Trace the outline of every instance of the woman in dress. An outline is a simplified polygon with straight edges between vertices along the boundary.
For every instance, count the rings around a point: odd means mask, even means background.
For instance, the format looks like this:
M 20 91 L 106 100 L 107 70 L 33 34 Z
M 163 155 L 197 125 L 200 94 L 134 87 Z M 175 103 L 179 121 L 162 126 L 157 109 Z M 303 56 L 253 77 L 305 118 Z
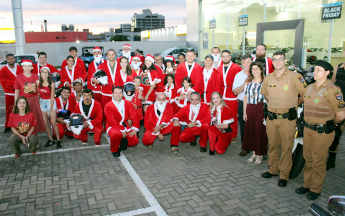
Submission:
M 12 129 L 13 133 L 9 140 L 10 144 L 13 146 L 15 153 L 15 157 L 19 157 L 22 153 L 20 146 L 20 144 L 23 144 L 30 149 L 29 150 L 32 154 L 36 154 L 36 147 L 38 143 L 38 139 L 36 135 L 35 130 L 37 123 L 35 119 L 35 116 L 30 110 L 28 102 L 26 98 L 21 95 L 15 102 L 14 106 L 13 111 L 10 115 L 9 126 Z
M 76 67 L 74 63 L 74 59 L 73 56 L 68 56 L 66 60 L 67 64 L 65 67 L 61 68 L 61 83 L 65 86 L 67 86 L 73 89 L 73 84 L 76 79 L 80 79 L 84 85 L 86 77 L 86 76 L 81 69 L 81 67 Z
M 230 144 L 232 139 L 232 130 L 230 124 L 234 122 L 234 120 L 231 115 L 230 108 L 226 105 L 219 92 L 213 92 L 211 96 L 210 108 L 211 114 L 211 123 L 208 132 L 210 149 L 209 154 L 214 156 L 215 150 L 219 154 L 223 154 L 226 150 Z
M 39 103 L 38 96 L 36 81 L 39 79 L 37 74 L 31 73 L 32 69 L 32 61 L 30 60 L 26 60 L 22 60 L 23 73 L 18 75 L 16 78 L 14 85 L 15 93 L 15 102 L 20 96 L 24 96 L 27 100 L 31 111 L 35 115 L 37 123 L 37 125 L 35 128 L 35 134 L 38 132 L 44 132 L 45 130 L 45 126 L 42 114 Z
M 243 142 L 243 149 L 247 149 L 253 152 L 252 156 L 246 162 L 251 163 L 255 158 L 255 164 L 261 164 L 263 157 L 263 155 L 267 155 L 267 142 L 266 127 L 263 123 L 264 119 L 263 114 L 263 108 L 266 101 L 264 97 L 260 92 L 261 90 L 264 77 L 264 70 L 262 65 L 258 62 L 253 62 L 250 66 L 250 76 L 251 82 L 244 87 L 244 92 L 245 94 L 243 104 L 243 119 L 246 123 L 245 124 Z
M 40 69 L 40 76 L 39 80 L 36 81 L 36 86 L 38 87 L 39 97 L 40 97 L 39 101 L 46 130 L 49 139 L 45 145 L 45 147 L 49 147 L 55 143 L 53 139 L 51 128 L 51 124 L 56 135 L 57 141 L 57 148 L 62 148 L 60 140 L 59 132 L 56 121 L 56 113 L 57 109 L 54 96 L 55 96 L 55 83 L 53 83 L 51 78 L 50 69 L 45 66 Z

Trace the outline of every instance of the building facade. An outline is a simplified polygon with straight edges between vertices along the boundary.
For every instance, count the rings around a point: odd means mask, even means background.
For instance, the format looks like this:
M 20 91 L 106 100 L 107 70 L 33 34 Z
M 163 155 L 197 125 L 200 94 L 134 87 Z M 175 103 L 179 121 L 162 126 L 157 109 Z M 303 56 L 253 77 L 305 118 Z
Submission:
M 139 14 L 135 13 L 132 18 L 131 21 L 131 27 L 133 32 L 134 30 L 134 28 L 140 28 L 142 31 L 156 29 L 165 27 L 165 16 L 155 13 L 153 14 L 151 10 L 149 9 L 143 9 L 142 14 Z

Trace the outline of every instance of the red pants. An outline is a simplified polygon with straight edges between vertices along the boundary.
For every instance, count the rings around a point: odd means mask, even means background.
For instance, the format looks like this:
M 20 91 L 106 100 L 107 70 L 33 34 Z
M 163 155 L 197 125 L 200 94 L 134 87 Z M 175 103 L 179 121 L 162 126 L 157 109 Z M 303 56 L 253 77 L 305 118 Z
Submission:
M 238 101 L 236 100 L 225 100 L 226 105 L 230 108 L 231 115 L 234 120 L 234 121 L 230 126 L 233 131 L 232 133 L 232 137 L 235 138 L 237 137 L 238 127 L 238 116 L 237 118 L 238 110 Z
M 13 108 L 15 100 L 15 96 L 13 95 L 5 95 L 5 99 L 6 111 L 6 118 L 5 127 L 8 127 L 9 116 L 10 114 L 13 110 Z
M 149 145 L 153 144 L 155 140 L 157 137 L 157 135 L 153 135 L 151 130 L 146 130 L 143 137 L 142 141 L 144 145 Z M 173 123 L 171 123 L 165 128 L 161 129 L 160 133 L 163 135 L 165 135 L 171 133 L 172 133 L 173 127 L 174 129 Z M 171 145 L 179 145 L 177 144 L 173 144 L 177 142 L 177 143 L 179 142 L 178 139 L 178 136 L 174 136 L 176 137 L 175 139 L 173 135 L 172 134 L 170 141 Z
M 199 141 L 200 147 L 207 147 L 208 135 L 208 131 L 209 125 L 207 125 L 205 124 L 200 127 L 195 126 L 191 128 L 188 127 L 183 130 L 180 134 L 181 128 L 180 126 L 177 127 L 175 126 L 172 132 L 172 137 L 176 136 L 176 134 L 180 133 L 179 137 L 179 141 L 183 143 L 191 142 L 195 140 L 196 136 L 200 136 L 200 140 Z M 171 144 L 174 145 L 178 145 L 178 143 L 176 144 Z
M 95 125 L 93 129 L 87 128 L 83 129 L 79 135 L 78 136 L 74 134 L 74 137 L 79 140 L 80 140 L 84 143 L 86 143 L 88 140 L 88 136 L 87 132 L 90 131 L 94 132 L 94 140 L 96 144 L 100 144 L 101 140 L 101 136 L 103 131 L 103 129 L 102 125 Z
M 94 93 L 94 94 L 93 98 L 98 102 L 101 104 L 102 104 L 102 94 L 100 93 Z
M 220 132 L 218 128 L 215 126 L 213 125 L 208 128 L 208 134 L 210 149 L 211 151 L 215 151 L 219 154 L 224 154 L 227 148 L 230 144 L 232 140 L 232 133 L 224 133 Z
M 101 103 L 103 111 L 103 119 L 104 127 L 104 131 L 106 131 L 106 117 L 104 111 L 104 109 L 107 103 L 112 100 L 112 97 L 107 96 L 103 95 L 102 96 L 102 103 Z
M 70 137 L 73 136 L 73 132 L 72 132 L 68 130 L 67 131 L 67 127 L 66 124 L 63 124 L 57 123 L 57 126 L 59 131 L 60 139 L 61 139 L 65 134 Z M 54 129 L 53 131 L 53 135 L 56 139 L 56 135 Z
M 123 138 L 122 132 L 120 130 L 113 128 L 111 128 L 108 132 L 109 137 L 110 135 L 110 148 L 111 152 L 118 152 L 121 143 L 121 139 Z M 138 145 L 139 141 L 137 136 L 135 135 L 131 137 L 127 136 L 128 144 L 127 148 L 128 147 L 133 147 L 137 145 Z

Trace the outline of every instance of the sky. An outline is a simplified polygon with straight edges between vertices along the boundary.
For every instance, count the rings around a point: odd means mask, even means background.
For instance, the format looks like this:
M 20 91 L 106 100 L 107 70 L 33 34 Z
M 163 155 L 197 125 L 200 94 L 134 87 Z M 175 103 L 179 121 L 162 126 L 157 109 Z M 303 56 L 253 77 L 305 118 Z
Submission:
M 61 31 L 61 24 L 74 24 L 74 28 L 79 30 L 88 29 L 95 34 L 103 32 L 109 32 L 109 28 L 119 28 L 121 23 L 131 23 L 131 19 L 134 13 L 142 14 L 142 9 L 150 8 L 153 13 L 157 13 L 165 16 L 165 26 L 169 27 L 183 24 L 183 20 L 186 16 L 186 0 L 163 1 L 155 0 L 103 0 L 99 1 L 93 0 L 82 0 L 78 1 L 68 0 L 22 0 L 22 5 L 24 24 L 24 31 L 41 31 L 41 26 L 46 19 L 48 26 L 48 31 Z M 0 1 L 0 28 L 13 27 L 12 5 L 10 0 Z M 156 2 L 162 2 L 159 4 Z

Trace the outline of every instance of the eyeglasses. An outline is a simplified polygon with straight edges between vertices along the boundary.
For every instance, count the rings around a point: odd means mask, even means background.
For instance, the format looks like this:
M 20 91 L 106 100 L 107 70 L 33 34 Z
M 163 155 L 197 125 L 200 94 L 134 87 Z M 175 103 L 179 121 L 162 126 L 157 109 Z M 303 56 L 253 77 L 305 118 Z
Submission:
M 273 62 L 277 62 L 277 61 L 281 62 L 285 60 L 286 59 L 282 57 L 278 59 L 273 58 L 272 60 Z

